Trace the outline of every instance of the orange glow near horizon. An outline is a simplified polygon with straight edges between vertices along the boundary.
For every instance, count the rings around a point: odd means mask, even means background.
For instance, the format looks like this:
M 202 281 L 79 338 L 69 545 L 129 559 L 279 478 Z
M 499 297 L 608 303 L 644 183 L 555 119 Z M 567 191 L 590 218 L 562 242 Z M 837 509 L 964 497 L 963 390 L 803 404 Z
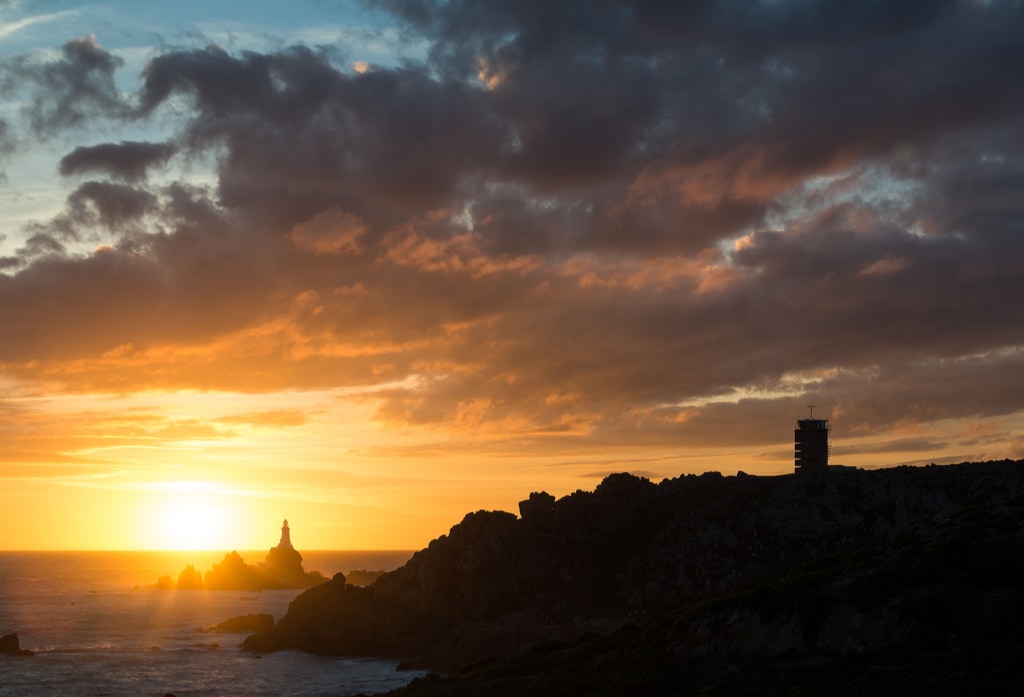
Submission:
M 8 385 L 6 437 L 0 460 L 5 505 L 0 508 L 1 550 L 262 550 L 278 543 L 282 518 L 290 519 L 296 549 L 421 549 L 472 511 L 490 508 L 518 513 L 518 502 L 543 489 L 559 498 L 578 490 L 592 490 L 607 473 L 626 471 L 655 480 L 708 471 L 770 475 L 792 472 L 791 423 L 782 419 L 776 445 L 728 445 L 729 435 L 741 435 L 729 418 L 716 423 L 701 415 L 715 405 L 693 405 L 663 415 L 638 411 L 636 419 L 660 418 L 668 429 L 690 428 L 702 438 L 686 447 L 644 442 L 610 442 L 593 430 L 597 415 L 572 410 L 575 394 L 546 399 L 544 404 L 575 414 L 572 427 L 546 432 L 524 417 L 497 419 L 490 404 L 466 404 L 442 425 L 420 426 L 381 417 L 376 392 L 346 390 L 249 394 L 192 391 L 54 395 L 27 385 Z M 949 452 L 926 444 L 953 437 L 967 442 L 1022 427 L 1017 419 L 988 423 L 952 420 L 930 424 L 895 424 L 886 434 L 861 434 L 853 422 L 833 434 L 833 463 L 865 467 L 948 458 Z
M 20 401 L 22 429 L 0 456 L 8 504 L 0 510 L 0 526 L 7 531 L 0 549 L 221 549 L 266 549 L 277 543 L 282 518 L 291 520 L 298 549 L 418 549 L 447 531 L 469 511 L 485 508 L 517 511 L 517 502 L 540 488 L 561 496 L 578 489 L 592 489 L 604 473 L 625 469 L 619 455 L 522 452 L 518 459 L 486 432 L 475 442 L 438 431 L 425 433 L 374 420 L 372 403 L 332 393 L 253 395 L 188 392 L 108 396 L 70 395 L 57 400 L 26 394 Z M 635 471 L 648 471 L 647 462 L 632 462 Z M 676 475 L 677 459 L 663 474 Z

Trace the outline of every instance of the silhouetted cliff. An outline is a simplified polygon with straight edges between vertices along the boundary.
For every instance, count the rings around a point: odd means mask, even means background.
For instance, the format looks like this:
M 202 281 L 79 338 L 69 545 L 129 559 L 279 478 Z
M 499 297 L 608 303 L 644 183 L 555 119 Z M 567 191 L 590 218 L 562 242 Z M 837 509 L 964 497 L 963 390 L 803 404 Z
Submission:
M 579 492 L 556 501 L 545 493 L 534 494 L 520 505 L 521 518 L 502 512 L 474 512 L 411 559 L 367 588 L 348 586 L 342 576 L 300 595 L 272 631 L 248 638 L 245 645 L 252 650 L 297 649 L 326 654 L 420 656 L 423 665 L 450 670 L 485 660 L 493 694 L 530 687 L 515 676 L 534 673 L 533 681 L 551 680 L 544 694 L 558 694 L 559 665 L 591 666 L 565 684 L 565 694 L 576 694 L 581 680 L 599 695 L 613 683 L 620 694 L 640 694 L 661 679 L 673 684 L 675 673 L 729 661 L 828 659 L 832 661 L 906 661 L 923 655 L 952 656 L 992 660 L 1022 643 L 1020 572 L 1024 571 L 1024 462 L 1003 462 L 866 471 L 837 469 L 819 477 L 685 476 L 656 484 L 625 474 L 609 476 L 592 492 Z M 483 680 L 479 662 L 476 672 L 438 682 L 418 681 L 408 694 L 444 694 L 461 680 Z M 602 660 L 617 674 L 601 673 Z

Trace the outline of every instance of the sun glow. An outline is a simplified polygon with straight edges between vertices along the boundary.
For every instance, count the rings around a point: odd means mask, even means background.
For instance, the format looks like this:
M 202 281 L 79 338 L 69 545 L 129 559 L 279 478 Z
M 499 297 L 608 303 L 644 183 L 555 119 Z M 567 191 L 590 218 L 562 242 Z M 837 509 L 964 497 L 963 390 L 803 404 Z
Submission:
M 240 540 L 238 534 L 239 526 L 235 508 L 229 496 L 204 483 L 188 482 L 164 485 L 165 490 L 155 502 L 155 509 L 149 513 L 153 528 L 150 535 L 152 549 L 203 550 L 209 549 L 224 550 L 238 548 Z

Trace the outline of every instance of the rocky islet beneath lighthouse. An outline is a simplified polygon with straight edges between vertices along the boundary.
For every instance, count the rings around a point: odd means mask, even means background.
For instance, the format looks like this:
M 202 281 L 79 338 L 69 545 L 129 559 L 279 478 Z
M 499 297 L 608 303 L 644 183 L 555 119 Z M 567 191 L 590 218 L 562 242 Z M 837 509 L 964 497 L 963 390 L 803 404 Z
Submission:
M 292 546 L 289 523 L 285 519 L 281 529 L 281 537 L 278 545 L 270 549 L 263 563 L 248 565 L 236 550 L 226 554 L 223 559 L 204 574 L 191 565 L 182 570 L 176 582 L 169 576 L 161 577 L 155 586 L 162 589 L 195 590 L 201 589 L 214 590 L 238 590 L 255 591 L 277 589 L 306 589 L 328 581 L 319 571 L 305 571 L 302 565 L 302 555 Z

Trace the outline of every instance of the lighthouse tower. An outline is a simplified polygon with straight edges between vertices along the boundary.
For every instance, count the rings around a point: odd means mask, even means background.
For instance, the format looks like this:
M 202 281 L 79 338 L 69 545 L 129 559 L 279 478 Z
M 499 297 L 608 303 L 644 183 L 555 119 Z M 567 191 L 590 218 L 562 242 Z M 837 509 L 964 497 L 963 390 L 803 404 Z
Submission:
M 795 432 L 795 470 L 797 474 L 810 474 L 824 472 L 828 470 L 829 440 L 830 425 L 828 420 L 813 418 L 813 405 L 811 411 L 811 418 L 797 420 Z
M 286 518 L 281 529 L 281 537 L 278 548 L 285 549 L 293 549 L 293 547 L 290 538 L 290 527 Z

